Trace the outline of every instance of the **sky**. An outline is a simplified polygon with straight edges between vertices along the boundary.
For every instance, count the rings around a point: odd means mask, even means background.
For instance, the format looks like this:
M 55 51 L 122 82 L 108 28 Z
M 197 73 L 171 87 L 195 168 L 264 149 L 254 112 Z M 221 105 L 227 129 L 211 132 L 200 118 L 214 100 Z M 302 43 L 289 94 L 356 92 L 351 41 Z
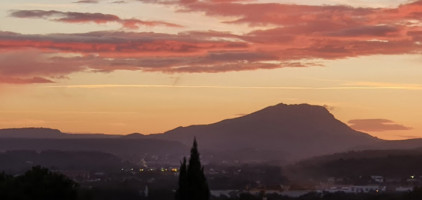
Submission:
M 135 132 L 147 134 L 159 133 L 181 126 L 213 123 L 224 119 L 238 117 L 277 103 L 296 104 L 305 103 L 325 106 L 335 117 L 353 128 L 383 139 L 406 139 L 422 137 L 422 1 L 395 0 L 135 0 L 16 0 L 0 2 L 0 128 L 33 127 L 49 127 L 72 133 L 94 133 L 127 134 Z

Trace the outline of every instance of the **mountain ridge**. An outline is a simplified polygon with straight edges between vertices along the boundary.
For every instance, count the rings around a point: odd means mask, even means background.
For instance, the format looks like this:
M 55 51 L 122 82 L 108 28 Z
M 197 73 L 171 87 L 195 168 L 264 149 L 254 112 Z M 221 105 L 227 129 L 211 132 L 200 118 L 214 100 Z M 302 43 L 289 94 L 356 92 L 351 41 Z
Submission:
M 61 133 L 54 136 L 63 139 L 99 139 L 103 138 L 125 140 L 144 140 L 153 139 L 177 142 L 186 146 L 190 146 L 193 138 L 196 137 L 200 143 L 201 148 L 212 157 L 220 157 L 227 160 L 237 159 L 247 161 L 275 161 L 284 160 L 293 161 L 316 156 L 352 150 L 381 149 L 397 148 L 397 149 L 422 147 L 422 140 L 388 141 L 374 137 L 366 133 L 354 130 L 339 120 L 323 106 L 304 104 L 281 104 L 270 106 L 240 117 L 225 119 L 215 123 L 180 127 L 159 134 L 145 135 L 138 133 L 122 135 L 88 134 L 70 134 L 51 129 Z M 0 129 L 0 138 L 4 138 L 2 131 Z

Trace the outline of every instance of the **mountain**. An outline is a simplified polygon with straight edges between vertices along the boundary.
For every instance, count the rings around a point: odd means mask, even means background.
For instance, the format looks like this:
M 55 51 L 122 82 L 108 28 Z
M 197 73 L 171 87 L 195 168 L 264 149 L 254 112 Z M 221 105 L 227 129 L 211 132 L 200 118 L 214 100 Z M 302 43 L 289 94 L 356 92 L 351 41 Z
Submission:
M 60 131 L 61 130 L 46 128 L 12 128 L 10 129 L 0 129 L 0 138 L 58 138 L 64 136 L 65 134 Z
M 119 135 L 112 135 L 99 133 L 97 134 L 90 133 L 86 134 L 76 134 L 64 133 L 59 130 L 55 129 L 47 128 L 37 128 L 32 127 L 28 128 L 18 128 L 0 129 L 0 138 L 6 138 L 39 139 L 75 139 L 80 138 L 78 139 L 87 138 L 116 138 L 121 136 Z
M 5 151 L 27 150 L 40 151 L 52 150 L 65 151 L 92 151 L 109 153 L 117 156 L 123 159 L 135 162 L 138 162 L 142 159 L 152 162 L 162 161 L 163 162 L 172 162 L 177 163 L 188 150 L 186 146 L 178 142 L 158 139 L 135 139 L 113 138 L 68 138 L 64 139 L 48 138 L 38 138 L 34 139 L 28 138 L 0 138 L 0 152 Z
M 362 132 L 355 131 L 335 118 L 325 107 L 305 104 L 290 105 L 282 104 L 278 104 L 238 118 L 224 120 L 213 124 L 205 125 L 197 125 L 186 127 L 180 127 L 160 135 L 150 136 L 152 137 L 179 141 L 187 145 L 191 143 L 193 137 L 196 137 L 200 143 L 200 148 L 228 155 L 235 152 L 237 158 L 248 158 L 251 160 L 295 160 L 313 156 L 345 151 L 358 146 L 372 145 L 381 141 L 381 140 Z
M 140 139 L 145 138 L 145 135 L 140 133 L 132 133 L 127 135 L 121 136 L 121 138 L 132 139 Z

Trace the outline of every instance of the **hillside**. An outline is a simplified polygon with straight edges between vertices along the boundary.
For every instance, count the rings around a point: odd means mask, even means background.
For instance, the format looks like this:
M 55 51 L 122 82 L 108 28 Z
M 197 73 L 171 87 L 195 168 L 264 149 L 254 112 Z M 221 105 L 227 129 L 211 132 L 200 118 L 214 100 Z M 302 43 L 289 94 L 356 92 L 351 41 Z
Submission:
M 153 139 L 128 139 L 106 138 L 74 139 L 42 139 L 4 138 L 0 140 L 0 151 L 21 150 L 28 150 L 43 151 L 48 150 L 71 151 L 92 151 L 109 153 L 133 162 L 138 162 L 142 159 L 147 159 L 152 162 L 159 160 L 163 162 L 172 162 L 177 163 L 188 150 L 186 146 L 174 141 L 169 141 Z
M 13 172 L 21 172 L 29 169 L 33 166 L 40 165 L 51 169 L 64 170 L 78 170 L 101 171 L 117 171 L 123 167 L 132 166 L 130 163 L 126 163 L 116 156 L 109 154 L 100 152 L 78 151 L 70 151 L 66 152 L 62 151 L 56 151 L 50 150 L 37 152 L 35 151 L 20 150 L 18 151 L 8 151 L 0 153 L 0 171 Z

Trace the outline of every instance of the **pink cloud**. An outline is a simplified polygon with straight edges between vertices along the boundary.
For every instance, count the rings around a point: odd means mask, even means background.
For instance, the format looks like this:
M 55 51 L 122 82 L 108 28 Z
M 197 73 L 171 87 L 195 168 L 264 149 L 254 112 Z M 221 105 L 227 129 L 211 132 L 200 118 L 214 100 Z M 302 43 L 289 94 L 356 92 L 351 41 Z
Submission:
M 32 48 L 46 50 L 52 50 L 73 53 L 83 53 L 81 54 L 93 53 L 102 55 L 106 57 L 121 57 L 144 56 L 166 56 L 173 55 L 188 56 L 194 54 L 204 54 L 210 51 L 247 49 L 248 45 L 244 42 L 216 41 L 208 39 L 201 39 L 189 34 L 183 35 L 179 35 L 155 33 L 104 32 L 94 32 L 79 34 L 61 34 L 39 35 L 28 35 L 5 32 L 0 32 L 0 49 L 25 49 Z
M 141 26 L 163 26 L 180 28 L 184 26 L 162 21 L 147 21 L 136 19 L 122 19 L 115 15 L 99 13 L 91 13 L 69 12 L 65 12 L 50 10 L 51 11 L 35 10 L 18 10 L 11 12 L 10 16 L 20 18 L 39 18 L 54 21 L 64 22 L 69 23 L 88 23 L 90 22 L 100 24 L 112 22 L 120 23 L 124 27 L 130 29 L 137 29 Z
M 183 26 L 172 23 L 165 22 L 161 21 L 144 21 L 136 19 L 125 19 L 119 21 L 125 28 L 134 29 L 138 29 L 140 25 L 141 26 L 165 26 L 169 27 L 182 28 Z
M 40 77 L 25 78 L 13 77 L 8 77 L 0 76 L 0 83 L 7 84 L 27 84 L 44 83 L 53 83 L 53 81 Z
M 52 83 L 54 79 L 60 79 L 65 77 L 71 73 L 81 71 L 88 70 L 87 66 L 76 60 L 67 60 L 66 62 L 60 61 L 59 62 L 52 52 L 48 52 L 34 49 L 16 50 L 0 51 L 0 72 L 0 83 L 15 84 L 49 83 Z
M 246 34 L 234 34 L 229 32 L 207 31 L 195 31 L 170 34 L 148 32 L 94 32 L 74 34 L 59 34 L 37 35 L 0 32 L 0 56 L 11 52 L 17 56 L 26 56 L 32 52 L 36 52 L 30 64 L 17 59 L 9 59 L 0 70 L 0 76 L 10 75 L 16 78 L 27 78 L 36 77 L 47 78 L 61 76 L 78 71 L 89 70 L 108 72 L 121 69 L 128 70 L 158 71 L 169 73 L 214 73 L 232 71 L 279 68 L 284 67 L 303 67 L 317 65 L 308 59 L 340 59 L 367 55 L 420 54 L 422 50 L 422 27 L 420 23 L 422 15 L 422 0 L 402 5 L 396 8 L 356 8 L 348 6 L 311 6 L 270 3 L 260 3 L 244 0 L 206 0 L 202 1 L 142 0 L 147 2 L 177 5 L 183 12 L 202 12 L 210 16 L 219 16 L 232 17 L 233 19 L 223 23 L 236 24 L 243 23 L 255 28 Z M 139 26 L 174 26 L 165 22 L 157 21 L 143 21 L 136 19 L 122 19 L 117 16 L 98 13 L 82 13 L 51 11 L 14 11 L 11 15 L 17 17 L 37 18 L 74 23 L 89 22 L 98 23 L 117 22 L 128 28 L 135 28 Z M 70 53 L 78 55 L 65 56 Z M 53 52 L 56 56 L 52 57 Z
M 276 68 L 278 65 L 258 64 L 261 60 L 276 59 L 276 57 L 261 53 L 248 51 L 248 44 L 244 42 L 226 41 L 216 41 L 209 39 L 206 33 L 188 33 L 175 35 L 151 33 L 103 32 L 96 32 L 80 34 L 27 35 L 8 32 L 0 32 L 0 62 L 4 64 L 0 65 L 0 75 L 12 77 L 17 80 L 20 76 L 25 79 L 36 76 L 48 79 L 62 77 L 74 72 L 91 70 L 95 71 L 106 72 L 117 70 L 130 70 L 159 71 L 171 73 L 182 72 L 212 72 L 255 69 L 264 68 Z M 223 33 L 210 32 L 210 35 L 215 35 L 227 36 Z M 68 54 L 77 52 L 77 56 Z

